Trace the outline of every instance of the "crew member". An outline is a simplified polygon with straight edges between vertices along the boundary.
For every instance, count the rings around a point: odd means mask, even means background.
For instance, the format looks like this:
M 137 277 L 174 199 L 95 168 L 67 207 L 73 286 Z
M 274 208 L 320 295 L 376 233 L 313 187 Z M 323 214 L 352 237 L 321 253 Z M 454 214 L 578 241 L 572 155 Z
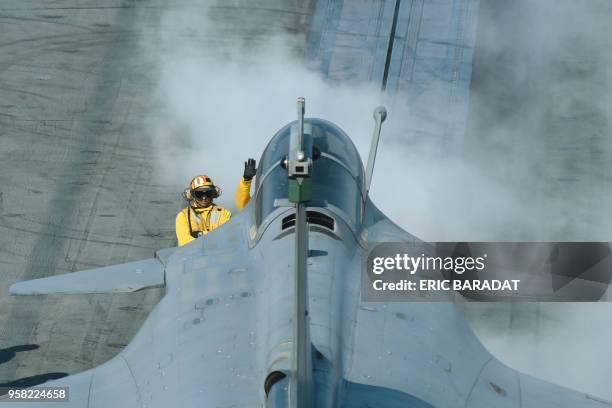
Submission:
M 252 180 L 256 173 L 256 163 L 255 159 L 250 158 L 245 162 L 245 166 L 243 176 L 240 181 L 235 195 L 235 202 L 236 206 L 239 210 L 243 208 L 247 205 L 250 200 L 250 189 Z
M 221 192 L 220 188 L 214 185 L 213 181 L 206 175 L 200 175 L 193 178 L 189 187 L 183 192 L 184 198 L 188 201 L 189 205 L 178 213 L 176 219 L 176 234 L 179 246 L 185 245 L 195 239 L 199 236 L 204 235 L 217 228 L 229 220 L 232 214 L 229 211 L 213 203 L 214 199 L 220 196 Z

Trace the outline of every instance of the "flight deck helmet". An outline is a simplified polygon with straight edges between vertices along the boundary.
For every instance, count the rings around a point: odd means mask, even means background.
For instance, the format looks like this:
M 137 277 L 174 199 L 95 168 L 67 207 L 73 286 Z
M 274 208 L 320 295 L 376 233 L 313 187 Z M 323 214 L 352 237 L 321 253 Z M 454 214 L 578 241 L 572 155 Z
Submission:
M 188 200 L 196 204 L 208 198 L 211 201 L 220 196 L 221 190 L 219 187 L 214 185 L 214 183 L 210 177 L 206 175 L 198 175 L 191 180 L 190 187 L 185 190 L 183 196 Z

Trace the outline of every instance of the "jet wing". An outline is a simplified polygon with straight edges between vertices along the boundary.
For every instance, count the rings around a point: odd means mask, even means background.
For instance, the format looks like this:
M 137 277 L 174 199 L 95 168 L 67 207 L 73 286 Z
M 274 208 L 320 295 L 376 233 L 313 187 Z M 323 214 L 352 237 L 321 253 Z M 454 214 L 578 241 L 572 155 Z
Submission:
M 164 274 L 165 268 L 164 261 L 174 248 L 167 250 L 158 251 L 155 258 L 83 271 L 52 276 L 13 284 L 9 289 L 10 294 L 15 295 L 67 294 L 118 293 L 135 292 L 146 288 L 161 287 L 165 286 L 165 278 Z
M 351 352 L 354 357 L 346 368 L 345 407 L 357 407 L 370 403 L 380 408 L 407 406 L 423 407 L 510 408 L 593 408 L 612 407 L 612 403 L 522 374 L 504 365 L 493 357 L 477 340 L 461 314 L 451 302 L 422 302 L 396 303 L 362 303 L 353 324 L 355 336 Z
M 182 406 L 254 406 L 258 402 L 262 380 L 254 382 L 253 378 L 261 375 L 257 362 L 258 350 L 263 346 L 256 328 L 259 294 L 254 285 L 255 275 L 247 253 L 246 230 L 240 220 L 245 214 L 238 214 L 222 228 L 183 247 L 156 254 L 156 258 L 115 266 L 61 275 L 14 285 L 10 292 L 17 294 L 62 293 L 88 293 L 132 291 L 155 285 L 165 285 L 166 294 L 151 313 L 129 345 L 114 358 L 102 365 L 87 371 L 42 384 L 36 387 L 69 386 L 71 400 L 52 404 L 59 408 L 99 408 L 119 405 L 123 408 Z M 14 402 L 0 398 L 0 408 L 16 408 L 39 407 L 41 403 Z
M 154 407 L 180 406 L 191 407 L 209 407 L 224 406 L 251 407 L 259 404 L 263 381 L 259 359 L 263 354 L 266 336 L 260 330 L 261 321 L 267 314 L 260 309 L 267 306 L 267 296 L 263 296 L 266 282 L 261 282 L 263 275 L 247 251 L 247 231 L 242 220 L 247 214 L 243 209 L 221 228 L 180 248 L 169 261 L 166 270 L 166 295 L 151 314 L 137 335 L 121 354 L 129 366 L 142 399 L 143 405 Z M 97 373 L 93 388 L 101 377 Z
M 375 406 L 379 408 L 413 407 L 426 408 L 452 408 L 456 407 L 477 408 L 593 408 L 612 407 L 612 403 L 528 376 L 502 364 L 483 347 L 453 302 L 426 302 L 417 299 L 413 302 L 357 302 L 355 315 L 350 324 L 351 345 L 345 349 L 344 386 L 343 407 Z M 368 222 L 368 238 L 373 242 L 418 242 L 418 240 L 395 225 L 369 201 L 369 212 L 365 215 Z M 347 278 L 349 282 L 357 281 L 359 272 L 352 271 L 355 276 Z M 357 296 L 360 288 L 354 288 Z
M 49 401 L 54 408 L 82 408 L 119 406 L 123 408 L 139 408 L 143 406 L 141 397 L 130 371 L 127 361 L 120 355 L 102 365 L 95 368 L 36 386 L 35 388 L 64 388 L 67 392 L 67 400 L 51 400 L 27 401 L 11 399 L 6 394 L 0 397 L 0 408 L 15 408 L 42 407 Z

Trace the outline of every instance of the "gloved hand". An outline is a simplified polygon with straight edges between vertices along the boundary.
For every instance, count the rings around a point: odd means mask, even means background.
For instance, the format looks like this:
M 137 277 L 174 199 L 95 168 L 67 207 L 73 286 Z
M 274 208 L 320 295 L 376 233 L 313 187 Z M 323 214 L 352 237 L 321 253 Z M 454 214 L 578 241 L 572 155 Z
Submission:
M 245 163 L 245 167 L 243 175 L 244 180 L 246 181 L 250 181 L 255 176 L 256 172 L 256 163 L 255 159 L 249 158 Z

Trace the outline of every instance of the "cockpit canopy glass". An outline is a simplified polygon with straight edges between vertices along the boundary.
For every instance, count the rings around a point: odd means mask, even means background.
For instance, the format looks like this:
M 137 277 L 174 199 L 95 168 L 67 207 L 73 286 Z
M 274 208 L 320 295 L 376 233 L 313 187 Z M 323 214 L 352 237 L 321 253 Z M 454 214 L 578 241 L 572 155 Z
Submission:
M 363 183 L 364 175 L 363 166 L 358 152 L 349 137 L 339 128 L 330 122 L 319 119 L 310 118 L 304 120 L 305 129 L 310 129 L 310 133 L 305 133 L 305 138 L 312 138 L 313 145 L 320 153 L 320 157 L 313 162 L 312 181 L 313 192 L 312 203 L 326 202 L 330 210 L 335 211 L 346 218 L 350 225 L 357 226 L 361 218 L 363 203 Z M 281 162 L 288 153 L 290 140 L 291 126 L 297 122 L 293 122 L 282 128 L 272 139 L 266 148 L 259 163 L 257 174 L 255 196 L 255 219 L 258 227 L 275 208 L 275 199 L 286 199 L 288 195 L 287 171 L 281 166 Z

